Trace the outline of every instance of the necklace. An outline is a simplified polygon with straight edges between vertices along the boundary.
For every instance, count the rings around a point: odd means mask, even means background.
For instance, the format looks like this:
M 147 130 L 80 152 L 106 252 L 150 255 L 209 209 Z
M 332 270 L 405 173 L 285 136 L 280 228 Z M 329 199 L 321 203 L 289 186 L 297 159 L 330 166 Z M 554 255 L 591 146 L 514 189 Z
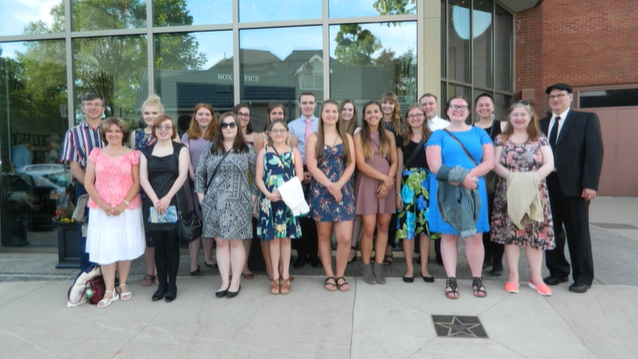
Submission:
M 124 146 L 120 146 L 120 147 L 115 156 L 113 156 L 109 155 L 109 157 L 113 158 L 117 158 L 119 155 L 123 147 Z M 108 149 L 108 152 L 112 152 L 112 147 L 110 146 L 106 146 L 108 147 L 104 149 Z

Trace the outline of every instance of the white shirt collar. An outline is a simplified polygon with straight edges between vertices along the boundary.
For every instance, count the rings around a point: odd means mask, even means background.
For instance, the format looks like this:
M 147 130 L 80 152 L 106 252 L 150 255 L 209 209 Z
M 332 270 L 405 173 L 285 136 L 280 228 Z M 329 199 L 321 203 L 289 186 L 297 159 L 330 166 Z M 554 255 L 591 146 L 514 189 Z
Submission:
M 557 115 L 553 113 L 552 116 L 551 121 L 554 122 L 556 118 L 556 117 L 560 117 L 563 121 L 564 120 L 566 119 L 569 112 L 571 108 L 569 108 L 562 113 L 558 115 Z

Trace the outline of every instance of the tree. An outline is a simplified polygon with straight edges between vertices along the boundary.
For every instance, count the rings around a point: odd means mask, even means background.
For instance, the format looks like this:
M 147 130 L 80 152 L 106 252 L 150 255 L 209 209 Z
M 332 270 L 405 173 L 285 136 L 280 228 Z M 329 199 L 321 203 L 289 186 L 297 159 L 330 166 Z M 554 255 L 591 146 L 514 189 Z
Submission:
M 416 12 L 416 0 L 377 0 L 373 3 L 373 7 L 383 16 L 388 15 L 396 15 L 411 14 Z
M 363 30 L 359 24 L 345 24 L 340 26 L 340 29 L 336 36 L 335 41 L 337 45 L 335 49 L 335 57 L 343 64 L 349 66 L 371 66 L 374 62 L 372 56 L 375 52 L 382 48 L 380 41 L 368 30 Z

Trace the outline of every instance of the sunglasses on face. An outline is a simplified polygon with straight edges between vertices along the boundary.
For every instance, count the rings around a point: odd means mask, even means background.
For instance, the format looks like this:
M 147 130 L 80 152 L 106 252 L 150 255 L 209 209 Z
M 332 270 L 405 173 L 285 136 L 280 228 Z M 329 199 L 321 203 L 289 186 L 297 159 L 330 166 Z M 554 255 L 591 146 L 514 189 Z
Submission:
M 232 129 L 236 127 L 238 125 L 234 122 L 230 123 L 221 123 L 220 127 L 223 129 L 229 128 Z

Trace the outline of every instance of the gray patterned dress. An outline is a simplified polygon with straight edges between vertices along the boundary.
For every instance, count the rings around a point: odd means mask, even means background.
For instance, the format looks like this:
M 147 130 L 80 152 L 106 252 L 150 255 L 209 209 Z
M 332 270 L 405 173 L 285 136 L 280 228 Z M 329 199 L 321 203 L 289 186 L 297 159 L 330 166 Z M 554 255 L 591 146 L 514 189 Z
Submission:
M 257 187 L 249 184 L 248 174 L 250 173 L 251 178 L 255 178 L 255 170 L 256 154 L 253 147 L 248 145 L 249 151 L 245 153 L 238 153 L 232 152 L 225 157 L 202 201 L 203 223 L 203 232 L 202 237 L 206 238 L 237 239 L 251 239 L 253 235 L 252 220 L 252 200 L 251 195 L 259 193 Z M 205 188 L 215 169 L 219 165 L 224 155 L 215 155 L 211 154 L 212 141 L 203 150 L 197 166 L 195 181 L 195 192 L 204 193 Z

